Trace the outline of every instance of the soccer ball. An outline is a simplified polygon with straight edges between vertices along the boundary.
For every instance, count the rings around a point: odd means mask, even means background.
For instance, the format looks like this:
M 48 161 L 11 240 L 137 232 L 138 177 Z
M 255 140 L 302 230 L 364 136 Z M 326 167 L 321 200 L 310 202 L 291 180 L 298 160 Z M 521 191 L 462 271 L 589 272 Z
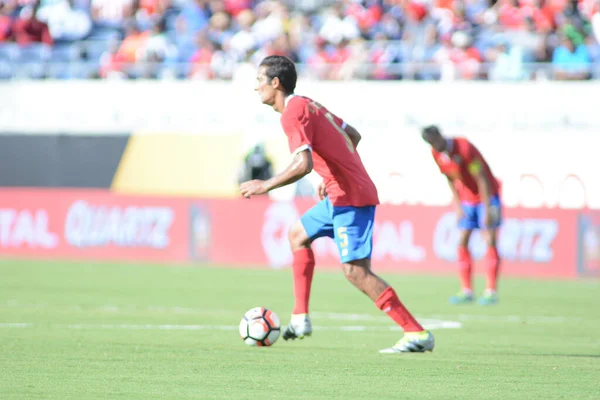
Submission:
M 271 310 L 261 307 L 255 307 L 246 312 L 241 321 L 239 327 L 240 335 L 246 344 L 250 346 L 270 346 L 276 342 L 280 335 L 280 322 L 278 316 Z

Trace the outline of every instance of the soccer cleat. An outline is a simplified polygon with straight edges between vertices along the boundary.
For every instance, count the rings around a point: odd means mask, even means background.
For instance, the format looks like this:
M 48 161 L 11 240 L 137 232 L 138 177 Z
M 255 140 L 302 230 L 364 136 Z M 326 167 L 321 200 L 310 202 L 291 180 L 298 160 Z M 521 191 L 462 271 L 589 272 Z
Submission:
M 299 314 L 297 315 L 292 315 L 290 324 L 286 327 L 283 333 L 283 339 L 287 341 L 287 340 L 291 339 L 293 340 L 297 338 L 301 339 L 312 334 L 312 325 L 308 314 Z
M 478 299 L 478 303 L 481 305 L 485 306 L 492 305 L 496 304 L 498 301 L 498 297 L 496 292 L 492 292 L 486 290 L 483 295 L 483 296 Z
M 449 300 L 450 303 L 455 305 L 471 303 L 473 302 L 473 297 L 472 293 L 463 291 L 460 292 L 454 296 L 452 296 Z
M 392 347 L 380 350 L 380 353 L 388 354 L 393 353 L 424 352 L 433 350 L 435 345 L 434 337 L 428 330 L 418 332 L 408 332 Z

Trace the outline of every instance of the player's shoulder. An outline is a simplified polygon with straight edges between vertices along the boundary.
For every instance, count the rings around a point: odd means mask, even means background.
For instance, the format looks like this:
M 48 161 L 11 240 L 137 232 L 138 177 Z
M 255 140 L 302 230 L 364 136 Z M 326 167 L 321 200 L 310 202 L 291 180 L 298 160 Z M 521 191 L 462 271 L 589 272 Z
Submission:
M 454 143 L 455 148 L 458 152 L 462 152 L 467 151 L 475 146 L 465 137 L 459 136 L 452 139 Z
M 289 99 L 288 104 L 289 107 L 299 108 L 303 108 L 310 103 L 314 102 L 311 98 L 304 96 L 298 95 L 294 95 Z
M 458 145 L 463 145 L 470 144 L 470 142 L 466 137 L 462 136 L 456 136 L 451 139 Z
M 305 112 L 308 104 L 311 100 L 303 96 L 293 95 L 286 100 L 286 105 L 284 110 L 282 114 L 282 119 L 294 118 L 298 118 L 302 116 Z

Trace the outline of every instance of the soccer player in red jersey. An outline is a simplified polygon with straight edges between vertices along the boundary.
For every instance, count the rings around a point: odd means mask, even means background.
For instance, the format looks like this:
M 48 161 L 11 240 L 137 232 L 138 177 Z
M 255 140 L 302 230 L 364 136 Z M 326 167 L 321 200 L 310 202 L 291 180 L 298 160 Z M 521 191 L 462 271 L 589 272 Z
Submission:
M 270 56 L 261 61 L 258 72 L 256 89 L 263 103 L 271 106 L 281 114 L 281 125 L 287 137 L 293 160 L 284 170 L 269 180 L 254 180 L 242 183 L 240 189 L 243 196 L 247 198 L 266 193 L 273 189 L 293 183 L 309 173 L 314 168 L 323 180 L 319 187 L 320 202 L 305 213 L 289 232 L 289 239 L 293 255 L 293 273 L 295 304 L 290 324 L 285 328 L 283 335 L 285 340 L 300 338 L 311 335 L 312 327 L 308 313 L 308 307 L 315 262 L 311 244 L 315 239 L 326 236 L 335 239 L 345 275 L 350 282 L 374 301 L 377 307 L 388 314 L 390 318 L 403 328 L 405 334 L 394 346 L 380 351 L 384 353 L 423 352 L 432 350 L 434 346 L 434 336 L 422 327 L 401 302 L 392 287 L 371 271 L 372 234 L 376 206 L 379 202 L 376 188 L 366 171 L 356 149 L 362 136 L 356 130 L 315 101 L 294 94 L 297 76 L 293 62 L 283 56 Z
M 472 284 L 472 259 L 468 248 L 469 240 L 474 229 L 485 229 L 488 246 L 486 257 L 488 266 L 487 271 L 487 285 L 483 295 L 478 302 L 483 305 L 489 305 L 497 303 L 497 283 L 500 261 L 497 249 L 497 238 L 498 230 L 501 224 L 501 210 L 502 206 L 499 193 L 499 183 L 492 173 L 490 167 L 476 147 L 466 139 L 461 137 L 451 138 L 444 137 L 437 126 L 427 126 L 422 131 L 422 138 L 432 146 L 432 155 L 440 170 L 447 178 L 457 210 L 457 217 L 460 234 L 457 256 L 462 289 L 457 295 L 450 298 L 450 302 L 454 304 L 469 303 L 473 301 Z

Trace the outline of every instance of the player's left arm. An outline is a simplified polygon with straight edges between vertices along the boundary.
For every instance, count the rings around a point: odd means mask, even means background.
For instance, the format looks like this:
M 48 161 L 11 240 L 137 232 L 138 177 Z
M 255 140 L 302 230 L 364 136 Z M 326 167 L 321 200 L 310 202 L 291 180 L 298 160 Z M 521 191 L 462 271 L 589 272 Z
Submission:
M 485 204 L 489 203 L 490 194 L 491 190 L 491 183 L 487 175 L 484 170 L 482 161 L 479 157 L 475 157 L 468 163 L 467 167 L 470 174 L 474 177 L 476 181 L 478 186 L 479 192 L 481 194 L 482 200 Z
M 354 146 L 355 149 L 362 138 L 360 134 L 355 128 L 348 124 L 344 122 L 345 123 L 341 126 L 350 140 Z
M 310 148 L 308 148 L 296 153 L 291 163 L 281 172 L 277 174 L 265 182 L 266 189 L 269 191 L 284 186 L 288 185 L 297 181 L 311 172 L 313 168 L 313 163 L 312 154 Z
M 475 180 L 481 197 L 481 201 L 486 205 L 486 210 L 489 206 L 490 195 L 492 190 L 492 183 L 490 180 L 489 176 L 486 172 L 485 163 L 481 154 L 477 148 L 471 143 L 465 140 L 458 142 L 458 151 L 466 164 L 468 172 Z
M 492 206 L 490 203 L 490 199 L 492 188 L 492 183 L 483 166 L 483 160 L 478 156 L 476 156 L 469 162 L 468 167 L 469 173 L 473 176 L 477 184 L 481 198 L 482 203 L 485 205 L 486 215 L 486 224 L 491 223 L 491 219 L 496 214 L 495 210 L 492 210 Z

